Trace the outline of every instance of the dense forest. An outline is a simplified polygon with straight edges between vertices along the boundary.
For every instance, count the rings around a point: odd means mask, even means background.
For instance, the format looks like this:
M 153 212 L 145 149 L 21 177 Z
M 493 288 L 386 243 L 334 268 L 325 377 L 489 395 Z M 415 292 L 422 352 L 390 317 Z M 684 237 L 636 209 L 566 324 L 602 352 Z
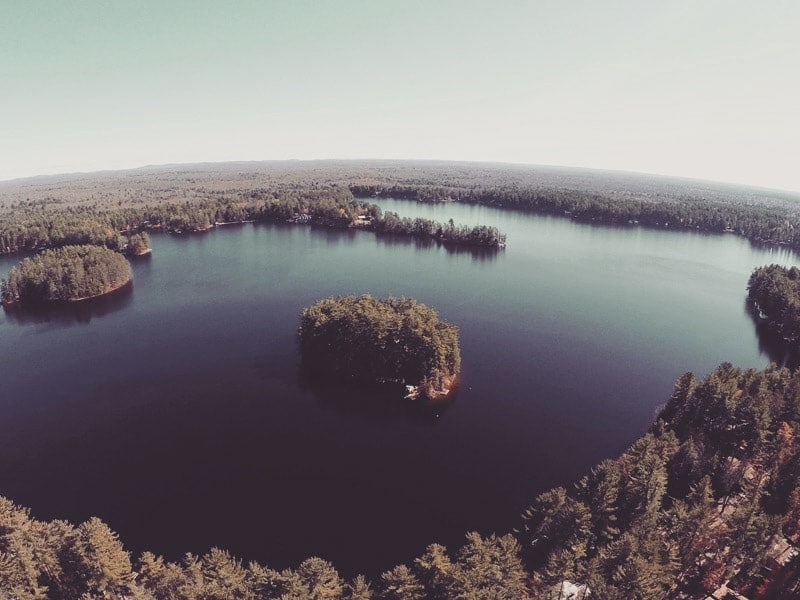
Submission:
M 748 298 L 754 304 L 760 315 L 767 320 L 768 326 L 786 340 L 793 343 L 800 341 L 800 270 L 796 267 L 786 268 L 775 264 L 758 268 L 751 274 L 748 284 Z
M 617 199 L 600 194 L 566 190 L 545 190 L 510 187 L 444 187 L 437 185 L 376 185 L 354 185 L 350 188 L 356 196 L 364 198 L 380 196 L 409 199 L 426 202 L 453 201 L 549 214 L 564 215 L 577 220 L 616 224 L 640 225 L 650 227 L 695 230 L 718 233 L 736 233 L 755 242 L 787 245 L 793 248 L 800 248 L 799 218 L 789 219 L 785 209 L 759 205 L 738 205 L 689 199 L 675 202 L 656 202 L 638 199 Z
M 75 301 L 106 294 L 129 282 L 132 276 L 130 264 L 122 255 L 115 251 L 100 246 L 86 245 L 70 245 L 45 251 L 31 258 L 27 258 L 11 269 L 7 280 L 0 281 L 0 292 L 4 303 L 31 303 Z
M 177 233 L 206 231 L 219 224 L 250 222 L 303 224 L 333 228 L 359 228 L 382 234 L 406 235 L 452 244 L 498 248 L 505 245 L 505 236 L 495 228 L 486 226 L 459 227 L 452 223 L 443 224 L 426 219 L 401 218 L 393 213 L 383 214 L 377 205 L 356 200 L 347 188 L 331 188 L 317 191 L 278 192 L 256 191 L 246 195 L 216 196 L 179 203 L 165 203 L 154 206 L 108 207 L 73 206 L 64 208 L 57 204 L 15 207 L 0 212 L 0 253 L 11 253 L 57 247 L 68 244 L 88 244 L 103 245 L 111 249 L 145 253 L 150 245 L 141 234 L 146 230 L 162 230 Z M 142 246 L 136 251 L 128 244 Z
M 304 368 L 340 379 L 374 383 L 401 383 L 416 386 L 421 393 L 429 398 L 448 391 L 460 369 L 460 354 L 457 329 L 454 325 L 440 320 L 435 310 L 410 298 L 393 298 L 377 299 L 369 295 L 324 298 L 302 311 L 299 330 L 299 342 Z
M 583 221 L 736 234 L 757 243 L 778 244 L 800 249 L 800 197 L 789 193 L 654 176 L 549 167 L 413 161 L 315 161 L 301 162 L 231 163 L 158 167 L 105 174 L 56 176 L 0 183 L 0 254 L 71 244 L 102 244 L 113 249 L 124 247 L 125 234 L 151 228 L 178 232 L 206 230 L 218 223 L 248 221 L 308 223 L 328 227 L 355 227 L 425 237 L 452 244 L 501 246 L 505 238 L 493 228 L 465 228 L 381 216 L 377 207 L 357 200 L 384 196 L 422 201 L 455 201 L 556 215 Z
M 42 522 L 32 518 L 28 511 L 0 497 L 0 588 L 7 598 L 112 598 L 173 600 L 182 599 L 411 600 L 563 598 L 610 600 L 640 600 L 705 598 L 712 591 L 730 589 L 749 598 L 783 600 L 800 597 L 800 567 L 795 546 L 800 538 L 800 377 L 785 369 L 741 370 L 725 363 L 700 382 L 690 372 L 680 377 L 658 423 L 618 458 L 599 463 L 569 491 L 559 487 L 539 495 L 522 514 L 515 532 L 501 536 L 468 534 L 465 545 L 454 552 L 434 543 L 414 561 L 388 570 L 371 582 L 360 576 L 346 582 L 326 560 L 311 557 L 294 569 L 280 572 L 254 562 L 245 564 L 217 548 L 202 556 L 188 554 L 177 563 L 146 552 L 133 562 L 116 535 L 96 517 L 76 527 L 63 521 Z

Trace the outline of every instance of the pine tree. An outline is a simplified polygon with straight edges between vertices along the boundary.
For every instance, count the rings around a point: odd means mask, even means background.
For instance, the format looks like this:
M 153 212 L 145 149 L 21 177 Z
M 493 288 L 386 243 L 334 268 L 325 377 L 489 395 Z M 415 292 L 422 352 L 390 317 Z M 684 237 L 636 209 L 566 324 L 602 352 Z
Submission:
M 375 597 L 370 585 L 362 575 L 358 575 L 355 579 L 346 586 L 346 594 L 343 596 L 344 600 L 374 600 Z
M 473 598 L 484 600 L 499 600 L 505 598 L 527 598 L 526 580 L 527 576 L 520 557 L 520 547 L 516 539 L 511 534 L 500 537 L 493 535 L 483 538 L 477 532 L 467 534 L 467 544 L 459 550 L 454 586 L 456 593 L 453 597 Z
M 625 454 L 622 461 L 624 481 L 624 497 L 627 523 L 631 523 L 637 518 L 655 519 L 661 507 L 661 503 L 667 488 L 667 475 L 666 462 L 661 445 L 650 433 L 638 440 Z
M 591 515 L 592 535 L 589 546 L 592 550 L 609 543 L 619 535 L 620 531 L 618 524 L 619 497 L 621 482 L 621 470 L 618 462 L 610 460 L 605 460 L 590 470 L 589 475 L 583 477 L 576 486 L 577 499 L 586 505 Z
M 456 572 L 457 568 L 450 559 L 444 546 L 437 544 L 430 544 L 422 556 L 414 560 L 414 571 L 424 586 L 429 600 L 446 600 L 453 597 L 456 583 Z
M 425 589 L 406 565 L 400 565 L 384 573 L 381 576 L 379 591 L 379 597 L 382 600 L 425 600 Z
M 246 598 L 248 587 L 245 583 L 246 571 L 238 560 L 234 559 L 228 552 L 213 547 L 207 554 L 202 557 L 200 567 L 204 583 L 204 593 L 209 600 L 224 600 L 231 597 Z
M 0 591 L 11 596 L 33 598 L 42 597 L 46 589 L 39 584 L 40 565 L 34 550 L 41 545 L 33 523 L 30 518 L 28 509 L 18 508 L 9 500 L 0 496 Z
M 343 590 L 343 583 L 336 570 L 330 563 L 320 558 L 313 557 L 304 561 L 297 569 L 297 574 L 309 590 L 310 596 L 313 600 L 335 600 L 341 597 Z
M 64 571 L 73 574 L 73 589 L 80 595 L 84 593 L 102 595 L 106 594 L 117 595 L 124 594 L 132 580 L 132 567 L 129 555 L 124 549 L 116 534 L 100 520 L 94 517 L 79 526 L 62 550 L 62 563 Z

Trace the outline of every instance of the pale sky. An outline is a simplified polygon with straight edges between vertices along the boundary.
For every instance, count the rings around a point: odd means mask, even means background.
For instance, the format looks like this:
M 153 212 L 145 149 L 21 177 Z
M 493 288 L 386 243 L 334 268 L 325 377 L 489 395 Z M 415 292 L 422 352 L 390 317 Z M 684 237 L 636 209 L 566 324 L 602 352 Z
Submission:
M 676 175 L 800 191 L 800 0 L 681 0 L 383 1 L 317 0 L 207 2 L 196 0 L 64 1 L 0 0 L 0 180 L 40 174 L 137 167 L 148 164 L 238 160 L 342 158 L 404 158 L 491 161 L 574 166 Z

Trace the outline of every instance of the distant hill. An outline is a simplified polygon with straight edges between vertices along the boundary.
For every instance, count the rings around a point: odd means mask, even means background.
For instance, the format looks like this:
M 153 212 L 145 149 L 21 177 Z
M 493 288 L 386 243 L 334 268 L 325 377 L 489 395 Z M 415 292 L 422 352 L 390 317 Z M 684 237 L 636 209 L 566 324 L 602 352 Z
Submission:
M 347 185 L 372 183 L 406 185 L 432 184 L 456 187 L 516 187 L 540 190 L 567 190 L 601 195 L 610 199 L 661 202 L 696 200 L 745 205 L 762 205 L 794 211 L 800 210 L 800 194 L 782 191 L 691 179 L 623 172 L 564 167 L 487 163 L 392 160 L 322 160 L 318 161 L 266 161 L 157 165 L 127 170 L 40 176 L 0 182 L 0 207 L 27 200 L 35 202 L 55 201 L 65 204 L 80 204 L 112 199 L 122 201 L 134 196 L 141 200 L 179 200 L 207 192 L 243 191 L 310 184 Z

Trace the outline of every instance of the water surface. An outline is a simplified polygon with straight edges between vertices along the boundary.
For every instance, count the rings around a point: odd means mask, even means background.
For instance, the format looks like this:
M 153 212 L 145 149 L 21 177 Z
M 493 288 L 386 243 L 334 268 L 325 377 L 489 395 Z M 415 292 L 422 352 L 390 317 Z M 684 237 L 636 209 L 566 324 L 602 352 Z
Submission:
M 581 225 L 568 220 L 459 205 L 427 205 L 381 199 L 381 206 L 404 215 L 496 225 L 509 234 L 506 251 L 473 253 L 362 232 L 316 230 L 300 226 L 231 226 L 195 236 L 153 235 L 153 258 L 133 261 L 133 288 L 100 302 L 45 313 L 0 313 L 0 491 L 42 518 L 63 518 L 78 522 L 96 514 L 110 524 L 133 551 L 151 550 L 175 559 L 187 551 L 202 553 L 214 545 L 282 569 L 314 554 L 332 560 L 344 574 L 375 573 L 420 554 L 428 543 L 439 542 L 455 548 L 468 530 L 506 532 L 532 496 L 554 485 L 568 485 L 600 459 L 618 454 L 648 427 L 679 374 L 691 369 L 702 375 L 723 361 L 760 368 L 778 354 L 758 336 L 744 303 L 746 279 L 753 268 L 764 263 L 798 264 L 789 252 L 756 248 L 736 237 Z M 337 390 L 299 380 L 295 335 L 301 308 L 328 294 L 364 293 L 414 296 L 460 327 L 463 369 L 460 392 L 452 404 L 432 412 L 376 394 Z M 3 273 L 16 259 L 1 259 Z

